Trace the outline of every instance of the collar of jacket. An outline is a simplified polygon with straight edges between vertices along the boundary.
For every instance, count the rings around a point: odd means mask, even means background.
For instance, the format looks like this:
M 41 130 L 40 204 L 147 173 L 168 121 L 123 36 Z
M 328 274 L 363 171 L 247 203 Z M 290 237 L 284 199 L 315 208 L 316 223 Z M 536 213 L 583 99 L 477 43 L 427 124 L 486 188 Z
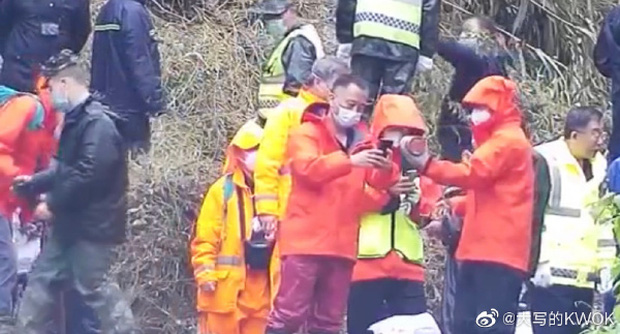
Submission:
M 321 98 L 312 93 L 309 89 L 305 88 L 302 87 L 299 92 L 298 97 L 308 104 L 319 103 L 325 103 L 324 99 Z
M 83 102 L 77 105 L 70 111 L 65 115 L 65 125 L 69 125 L 78 121 L 83 114 L 85 107 L 89 105 L 93 100 L 93 99 L 92 95 L 89 95 Z

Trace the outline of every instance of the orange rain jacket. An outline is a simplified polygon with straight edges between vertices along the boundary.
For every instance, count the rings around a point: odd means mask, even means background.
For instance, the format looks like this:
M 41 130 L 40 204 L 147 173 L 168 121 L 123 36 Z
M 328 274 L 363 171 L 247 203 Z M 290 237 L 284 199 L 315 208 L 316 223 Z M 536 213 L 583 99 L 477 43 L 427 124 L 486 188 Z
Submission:
M 26 202 L 16 197 L 10 189 L 14 178 L 19 175 L 32 175 L 36 170 L 47 167 L 56 148 L 57 144 L 54 133 L 57 123 L 56 113 L 52 110 L 49 90 L 39 90 L 39 96 L 25 93 L 20 93 L 9 99 L 5 104 L 0 107 L 0 214 L 9 219 L 17 207 L 22 207 L 24 214 L 21 221 L 29 221 L 30 211 Z M 34 128 L 30 128 L 38 112 L 44 113 Z
M 310 104 L 323 101 L 307 90 L 302 88 L 298 96 L 283 101 L 278 108 L 278 112 L 269 117 L 264 128 L 263 144 L 259 147 L 254 175 L 256 207 L 258 214 L 272 215 L 278 217 L 282 217 L 285 211 L 291 184 L 290 169 L 287 162 L 286 151 L 289 134 L 292 130 L 300 125 L 303 112 Z
M 287 153 L 290 158 L 292 186 L 286 213 L 278 229 L 278 241 L 282 255 L 316 255 L 333 256 L 356 260 L 358 231 L 361 215 L 371 206 L 365 191 L 365 182 L 377 189 L 387 189 L 399 179 L 399 169 L 395 163 L 390 170 L 365 169 L 353 166 L 348 155 L 373 146 L 368 140 L 367 132 L 362 124 L 355 129 L 349 151 L 345 151 L 334 136 L 333 124 L 328 114 L 330 105 L 323 103 L 315 103 L 307 108 L 302 117 L 302 124 L 290 134 Z
M 374 118 L 371 127 L 371 135 L 374 141 L 377 141 L 384 129 L 391 127 L 408 128 L 428 132 L 423 116 L 411 97 L 402 95 L 382 95 L 374 109 Z M 354 268 L 353 281 L 361 281 L 388 278 L 417 281 L 424 281 L 424 266 L 407 262 L 400 257 L 396 251 L 391 251 L 386 257 L 378 259 L 358 259 Z M 417 207 L 411 213 L 411 219 L 419 224 L 420 217 L 429 217 L 433 210 L 436 202 L 441 195 L 441 187 L 428 178 L 421 175 L 420 179 L 421 197 Z M 400 166 L 402 158 L 398 151 L 394 151 L 394 161 Z M 379 209 L 386 204 L 385 197 L 377 197 Z
M 256 123 L 247 122 L 235 135 L 227 152 L 229 160 L 227 175 L 232 175 L 234 189 L 226 202 L 225 192 L 226 175 L 219 178 L 208 190 L 195 226 L 195 235 L 191 243 L 191 260 L 198 289 L 197 298 L 197 309 L 201 312 L 227 313 L 236 311 L 239 306 L 256 311 L 262 317 L 268 316 L 271 300 L 275 294 L 275 289 L 270 289 L 269 284 L 275 281 L 274 277 L 279 275 L 279 264 L 274 256 L 271 267 L 269 278 L 263 288 L 252 287 L 253 294 L 245 293 L 247 272 L 244 260 L 244 251 L 240 230 L 241 226 L 238 193 L 243 197 L 246 234 L 247 239 L 251 234 L 251 220 L 255 213 L 252 203 L 252 192 L 246 183 L 244 174 L 238 164 L 238 155 L 240 151 L 254 148 L 259 145 L 261 138 L 260 128 Z M 203 291 L 201 287 L 207 282 L 216 282 L 216 289 L 212 292 Z
M 526 272 L 530 254 L 534 174 L 532 162 L 531 145 L 520 126 L 521 114 L 516 104 L 516 85 L 511 81 L 499 76 L 491 76 L 479 81 L 464 98 L 463 103 L 470 107 L 486 107 L 493 113 L 490 120 L 472 128 L 477 147 L 469 161 L 457 164 L 433 159 L 427 164 L 424 174 L 442 184 L 457 186 L 467 190 L 464 225 L 456 256 L 457 260 L 484 261 L 498 263 Z

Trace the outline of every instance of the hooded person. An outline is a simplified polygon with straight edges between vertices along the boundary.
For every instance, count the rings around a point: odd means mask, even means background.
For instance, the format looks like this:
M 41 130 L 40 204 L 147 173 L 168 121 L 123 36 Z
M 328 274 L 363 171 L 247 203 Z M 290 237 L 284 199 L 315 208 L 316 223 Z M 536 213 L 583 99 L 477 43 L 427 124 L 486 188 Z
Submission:
M 521 126 L 521 113 L 516 103 L 517 92 L 515 83 L 501 76 L 491 76 L 481 80 L 468 92 L 463 101 L 464 105 L 472 110 L 470 118 L 476 148 L 467 162 L 455 163 L 431 158 L 424 141 L 413 137 L 405 137 L 401 142 L 401 150 L 408 161 L 424 175 L 441 184 L 457 186 L 466 191 L 465 217 L 455 256 L 460 263 L 457 284 L 455 312 L 455 327 L 465 333 L 478 333 L 485 330 L 477 325 L 478 316 L 495 308 L 500 315 L 518 313 L 518 301 L 522 285 L 529 268 L 534 192 L 534 175 L 532 159 L 532 148 Z M 493 328 L 496 333 L 513 333 L 516 325 L 498 321 Z
M 293 334 L 305 321 L 309 333 L 333 334 L 340 333 L 344 318 L 351 276 L 356 258 L 358 230 L 362 214 L 372 206 L 367 202 L 365 183 L 381 191 L 388 188 L 397 182 L 399 173 L 398 166 L 390 161 L 390 150 L 384 155 L 369 139 L 367 130 L 361 119 L 368 100 L 368 88 L 363 80 L 353 75 L 342 75 L 334 82 L 328 103 L 316 103 L 309 106 L 302 116 L 302 124 L 291 132 L 288 142 L 287 154 L 290 158 L 292 186 L 285 214 L 277 227 L 278 243 L 282 259 L 281 283 L 269 319 L 268 334 Z
M 312 67 L 315 61 L 324 57 L 325 55 L 320 37 L 314 26 L 310 24 L 300 22 L 297 11 L 293 3 L 287 0 L 264 0 L 250 8 L 250 12 L 259 15 L 264 23 L 266 31 L 275 42 L 275 47 L 263 65 L 258 93 L 258 117 L 264 121 L 270 116 L 280 103 L 289 97 L 294 97 L 298 95 L 301 88 L 311 77 Z
M 419 315 L 427 311 L 424 287 L 423 240 L 420 231 L 428 221 L 431 210 L 441 193 L 441 187 L 425 177 L 418 177 L 416 173 L 402 157 L 399 151 L 400 139 L 406 135 L 423 135 L 427 133 L 427 127 L 421 114 L 411 97 L 403 95 L 388 95 L 381 96 L 375 107 L 371 135 L 376 142 L 384 141 L 392 144 L 394 161 L 401 166 L 402 175 L 400 181 L 388 190 L 389 200 L 379 202 L 381 209 L 365 215 L 362 219 L 359 233 L 357 262 L 354 268 L 353 276 L 347 311 L 347 329 L 349 334 L 365 334 L 371 325 L 385 318 L 402 315 Z M 414 320 L 408 327 L 416 325 Z
M 264 333 L 271 304 L 271 296 L 275 292 L 270 286 L 274 276 L 279 274 L 276 267 L 270 270 L 272 245 L 265 243 L 264 230 L 257 221 L 253 203 L 253 193 L 254 183 L 252 177 L 256 159 L 256 153 L 262 137 L 262 129 L 256 124 L 246 123 L 233 138 L 227 152 L 230 163 L 225 174 L 212 184 L 206 195 L 196 224 L 193 238 L 191 242 L 191 261 L 198 290 L 197 296 L 198 324 L 198 333 L 240 333 L 253 334 Z
M 503 53 L 499 53 L 500 47 L 499 43 L 500 36 L 491 20 L 483 17 L 474 17 L 464 21 L 460 37 L 455 41 L 440 40 L 437 44 L 437 53 L 454 67 L 455 71 L 451 83 L 449 91 L 443 102 L 437 124 L 437 135 L 440 146 L 442 158 L 456 162 L 460 161 L 461 155 L 464 150 L 472 150 L 471 142 L 472 138 L 471 130 L 467 121 L 464 117 L 467 111 L 463 112 L 463 99 L 469 90 L 481 79 L 488 76 L 498 75 L 507 76 L 503 63 Z

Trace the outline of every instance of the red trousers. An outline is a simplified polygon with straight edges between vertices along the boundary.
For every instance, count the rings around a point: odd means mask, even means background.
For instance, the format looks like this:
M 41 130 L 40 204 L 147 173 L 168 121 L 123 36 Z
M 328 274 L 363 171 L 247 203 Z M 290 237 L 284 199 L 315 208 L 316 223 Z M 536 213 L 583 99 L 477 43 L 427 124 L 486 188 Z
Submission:
M 281 270 L 281 284 L 274 303 L 274 307 L 268 319 L 268 327 L 279 332 L 294 333 L 306 322 L 309 333 L 339 333 L 342 327 L 347 303 L 354 262 L 348 259 L 328 256 L 296 255 L 290 255 L 283 258 Z

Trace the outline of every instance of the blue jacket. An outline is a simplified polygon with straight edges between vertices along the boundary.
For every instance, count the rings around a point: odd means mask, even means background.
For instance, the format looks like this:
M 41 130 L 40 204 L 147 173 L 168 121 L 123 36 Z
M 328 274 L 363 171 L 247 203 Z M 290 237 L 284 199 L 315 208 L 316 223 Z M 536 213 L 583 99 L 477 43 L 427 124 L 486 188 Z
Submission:
M 104 102 L 116 113 L 120 115 L 131 113 L 143 113 L 151 115 L 158 114 L 163 108 L 163 96 L 161 82 L 160 56 L 154 34 L 153 24 L 142 0 L 109 0 L 101 9 L 96 21 L 93 44 L 91 69 L 92 73 L 91 89 L 101 94 Z

